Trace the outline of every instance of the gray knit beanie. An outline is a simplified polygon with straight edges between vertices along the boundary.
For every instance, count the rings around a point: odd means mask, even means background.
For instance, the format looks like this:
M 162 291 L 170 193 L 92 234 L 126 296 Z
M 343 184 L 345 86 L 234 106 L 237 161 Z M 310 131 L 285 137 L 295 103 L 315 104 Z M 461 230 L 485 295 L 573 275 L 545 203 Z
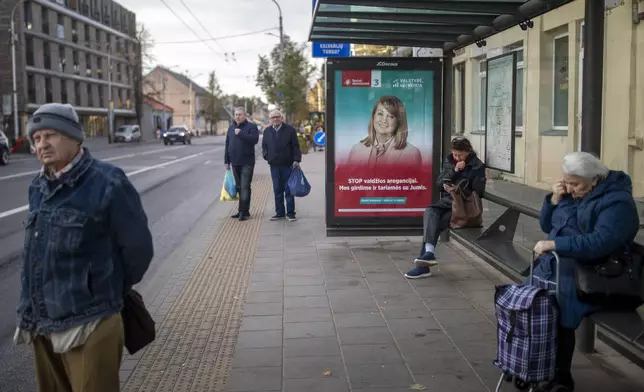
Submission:
M 53 103 L 47 103 L 38 108 L 28 122 L 27 127 L 28 137 L 33 143 L 33 134 L 37 131 L 45 129 L 52 129 L 73 139 L 82 143 L 85 139 L 85 135 L 77 114 L 73 106 L 69 104 Z

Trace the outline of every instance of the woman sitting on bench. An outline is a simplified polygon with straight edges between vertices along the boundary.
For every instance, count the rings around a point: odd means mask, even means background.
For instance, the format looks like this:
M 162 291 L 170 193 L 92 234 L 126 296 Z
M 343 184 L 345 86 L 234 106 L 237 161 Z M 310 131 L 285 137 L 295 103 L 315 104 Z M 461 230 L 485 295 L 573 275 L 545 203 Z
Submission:
M 479 197 L 483 196 L 486 181 L 485 174 L 485 166 L 475 153 L 469 140 L 463 137 L 455 137 L 451 143 L 452 153 L 445 159 L 442 170 L 438 177 L 437 184 L 441 190 L 441 197 L 439 202 L 427 207 L 425 211 L 423 224 L 424 228 L 423 240 L 424 242 L 419 257 L 414 260 L 416 267 L 407 272 L 405 276 L 410 279 L 417 279 L 431 276 L 430 267 L 437 265 L 434 250 L 442 231 L 449 228 L 452 212 L 452 197 L 449 192 L 456 186 L 460 186 L 465 193 L 475 191 Z
M 535 262 L 534 275 L 541 287 L 554 288 L 551 282 L 555 281 L 556 273 L 554 257 L 549 251 L 556 251 L 561 257 L 558 300 L 560 309 L 556 363 L 556 377 L 554 381 L 539 388 L 534 392 L 563 391 L 573 391 L 575 385 L 571 373 L 571 367 L 575 346 L 575 331 L 580 325 L 583 318 L 601 309 L 578 300 L 575 276 L 575 262 L 580 261 L 588 262 L 605 259 L 632 244 L 639 229 L 638 213 L 632 194 L 632 185 L 630 177 L 625 172 L 609 170 L 597 157 L 585 152 L 574 152 L 565 156 L 563 162 L 563 178 L 554 183 L 552 193 L 546 196 L 541 210 L 540 221 L 541 229 L 548 235 L 547 240 L 539 241 L 533 249 L 541 257 Z

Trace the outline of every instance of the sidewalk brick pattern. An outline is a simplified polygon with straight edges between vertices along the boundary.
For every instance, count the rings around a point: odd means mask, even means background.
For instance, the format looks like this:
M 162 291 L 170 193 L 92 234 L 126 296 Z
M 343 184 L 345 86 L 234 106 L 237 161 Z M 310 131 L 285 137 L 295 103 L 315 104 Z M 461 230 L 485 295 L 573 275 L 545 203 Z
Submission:
M 241 321 L 244 294 L 248 285 L 261 220 L 256 218 L 242 223 L 231 219 L 224 220 L 204 257 L 193 271 L 189 279 L 157 330 L 157 338 L 145 351 L 122 390 L 126 392 L 141 392 L 192 391 L 199 392 L 224 390 L 233 355 L 235 341 Z M 254 182 L 251 214 L 255 217 L 261 217 L 271 189 L 270 177 L 259 174 Z
M 496 334 L 493 301 L 495 285 L 506 283 L 507 279 L 456 242 L 440 244 L 437 250 L 440 263 L 431 278 L 411 281 L 403 277 L 420 250 L 422 240 L 417 237 L 334 238 L 326 237 L 324 222 L 325 202 L 324 155 L 316 153 L 305 156 L 303 168 L 314 189 L 309 196 L 296 199 L 298 222 L 268 222 L 272 202 L 267 206 L 260 234 L 232 369 L 228 383 L 227 392 L 399 392 L 416 389 L 440 392 L 470 392 L 493 391 L 501 372 L 491 364 L 496 355 Z M 577 354 L 574 371 L 580 391 L 632 391 L 624 379 L 609 376 L 591 365 L 587 358 Z

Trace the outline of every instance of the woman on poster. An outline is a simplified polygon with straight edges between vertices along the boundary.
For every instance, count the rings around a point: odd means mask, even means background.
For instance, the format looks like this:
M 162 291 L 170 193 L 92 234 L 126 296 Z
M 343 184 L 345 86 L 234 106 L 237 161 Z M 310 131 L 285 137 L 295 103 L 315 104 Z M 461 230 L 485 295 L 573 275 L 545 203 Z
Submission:
M 353 146 L 346 161 L 349 166 L 367 166 L 372 168 L 389 165 L 422 166 L 422 159 L 420 150 L 408 142 L 408 125 L 406 108 L 403 102 L 397 97 L 388 95 L 379 98 L 372 110 L 367 137 Z

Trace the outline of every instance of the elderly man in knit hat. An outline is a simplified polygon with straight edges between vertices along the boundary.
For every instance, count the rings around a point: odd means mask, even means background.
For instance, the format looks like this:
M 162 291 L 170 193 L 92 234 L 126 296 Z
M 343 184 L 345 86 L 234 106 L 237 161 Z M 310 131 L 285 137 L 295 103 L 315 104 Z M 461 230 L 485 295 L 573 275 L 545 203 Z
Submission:
M 29 212 L 25 223 L 26 231 L 21 282 L 21 294 L 17 310 L 18 326 L 14 339 L 15 343 L 29 343 L 33 346 L 38 390 L 42 392 L 112 392 L 120 390 L 119 371 L 124 342 L 124 332 L 120 314 L 124 293 L 141 280 L 153 256 L 153 246 L 147 220 L 139 195 L 121 169 L 96 159 L 83 147 L 84 133 L 74 108 L 67 104 L 50 103 L 40 107 L 29 120 L 27 127 L 29 137 L 43 166 L 29 188 Z

